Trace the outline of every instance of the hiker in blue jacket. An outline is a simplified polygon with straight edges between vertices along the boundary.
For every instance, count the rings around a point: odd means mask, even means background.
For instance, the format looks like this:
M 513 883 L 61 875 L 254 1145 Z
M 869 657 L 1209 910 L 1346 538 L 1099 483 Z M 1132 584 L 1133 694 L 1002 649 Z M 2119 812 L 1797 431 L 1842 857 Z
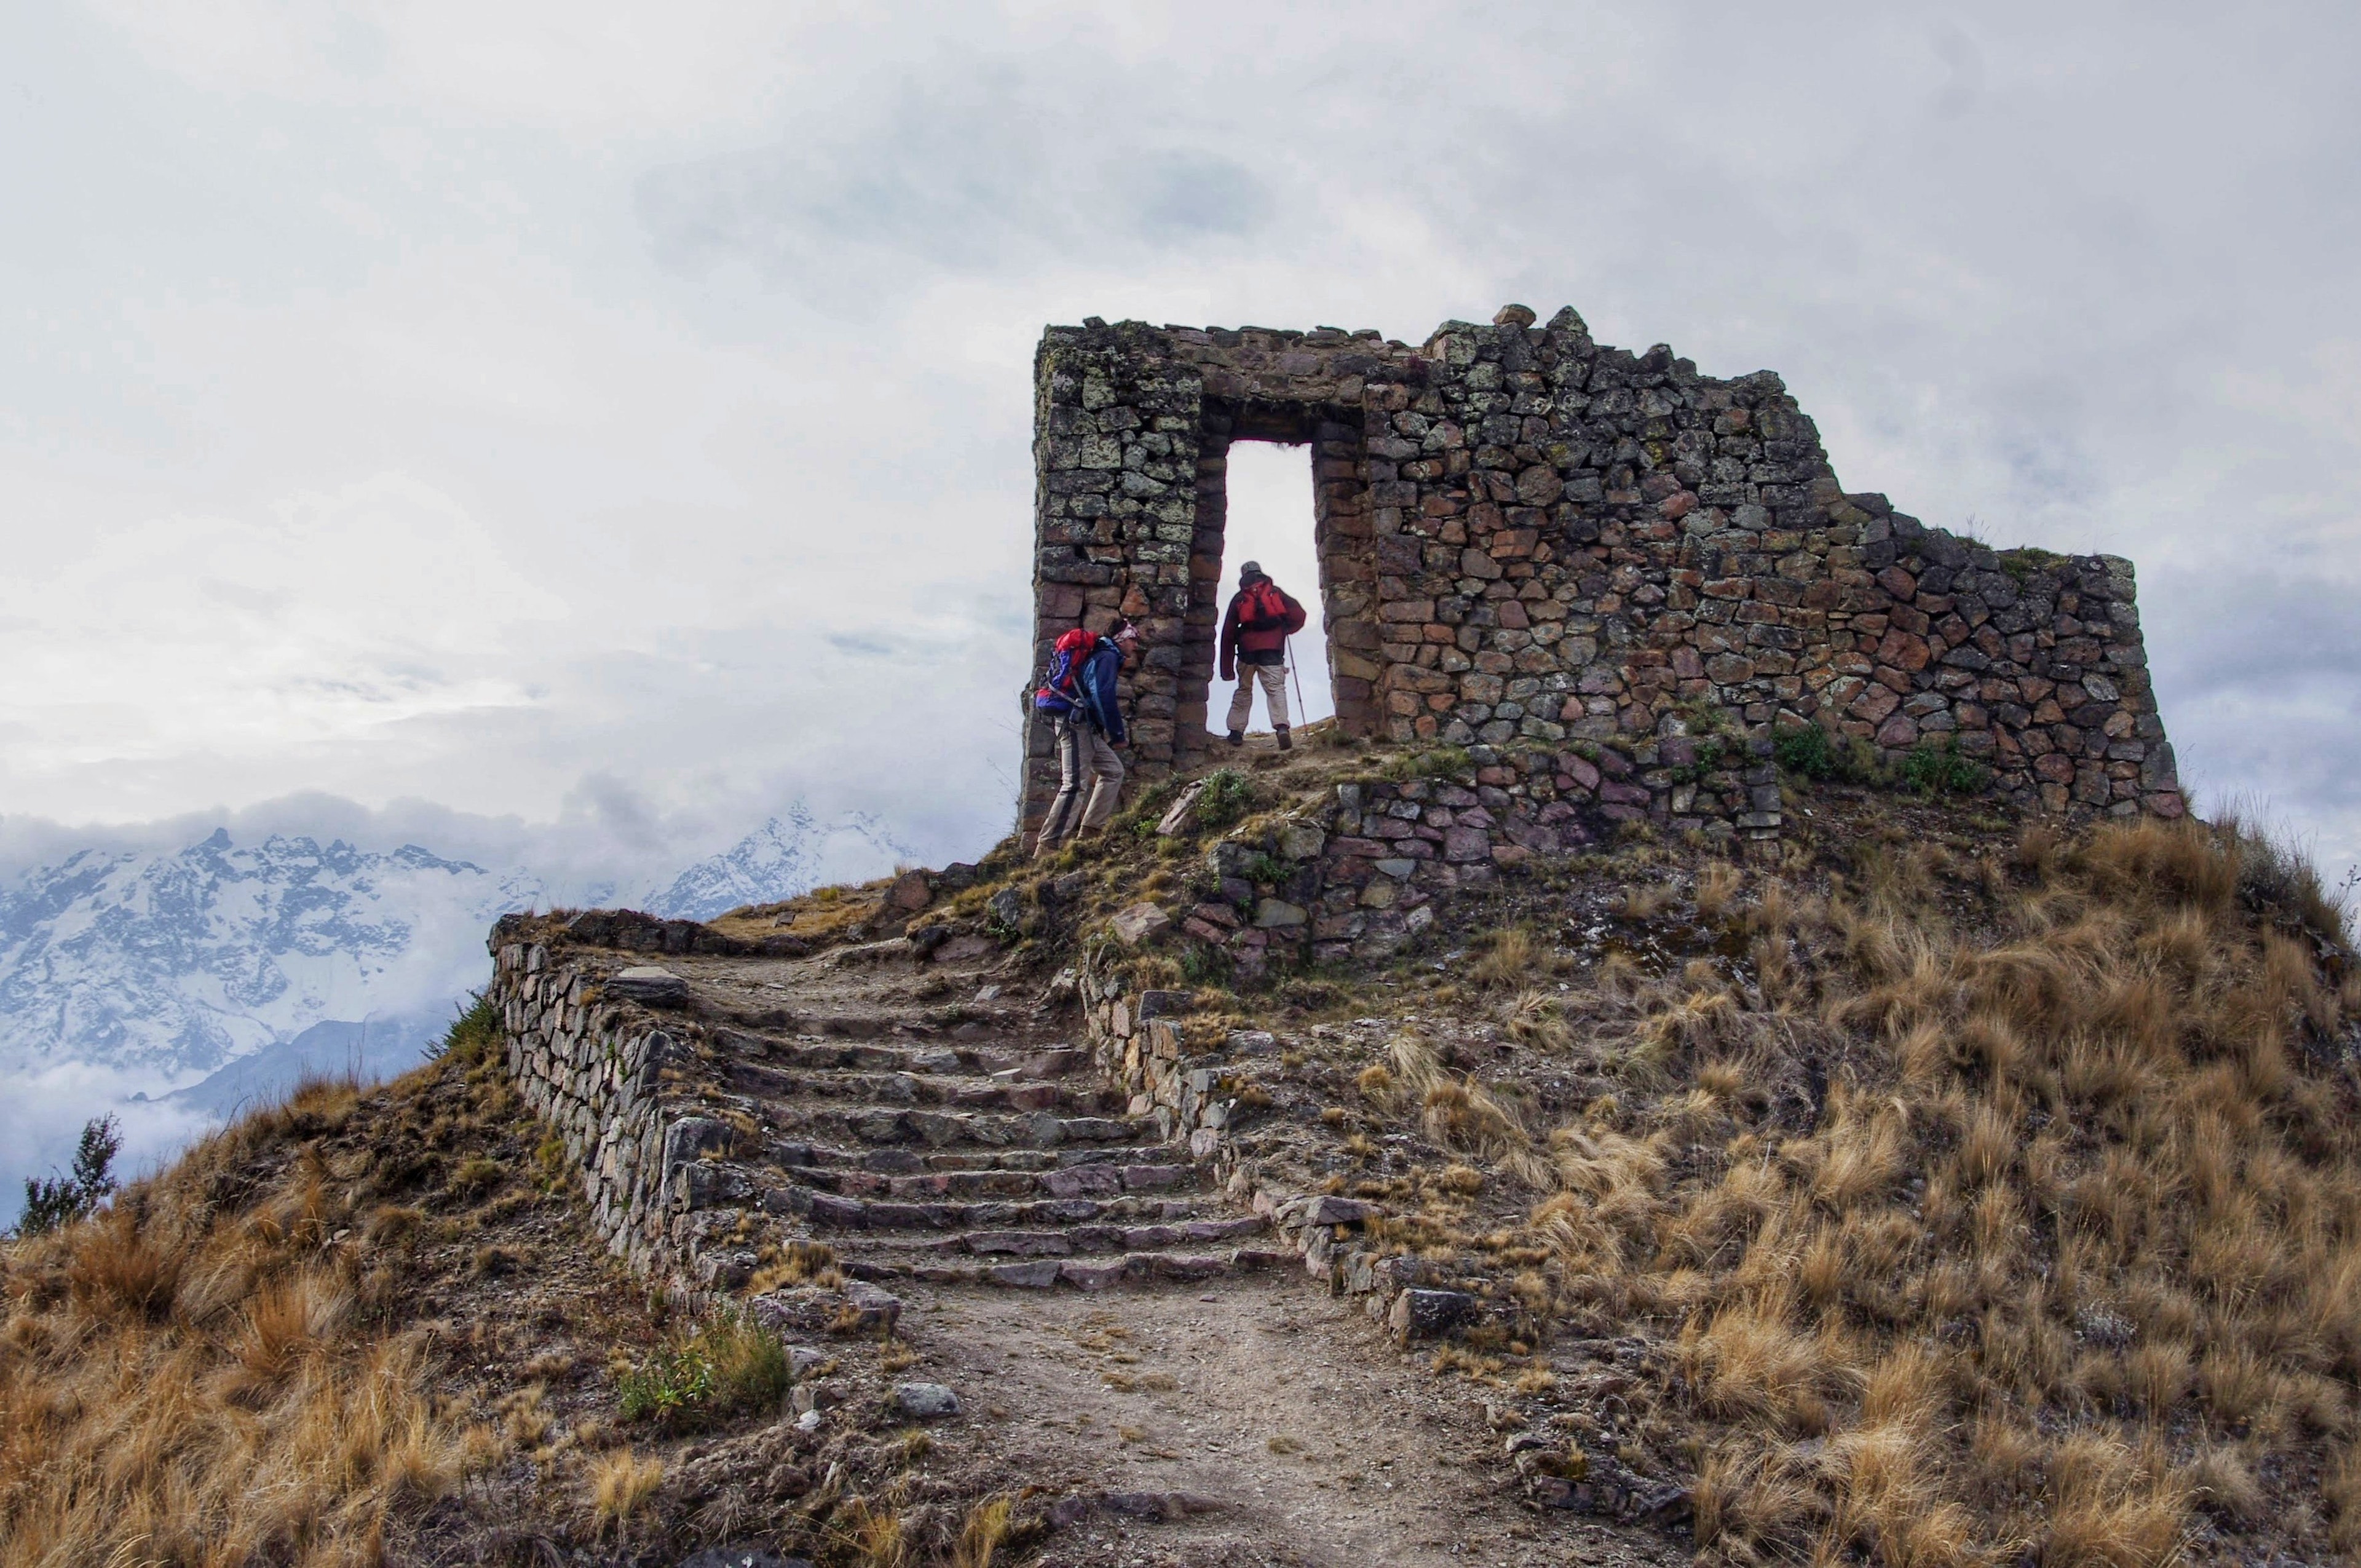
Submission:
M 1051 855 L 1069 839 L 1097 832 L 1115 811 L 1126 773 L 1115 749 L 1128 739 L 1117 691 L 1119 674 L 1138 645 L 1138 628 L 1120 618 L 1104 636 L 1079 628 L 1061 635 L 1053 650 L 1044 683 L 1035 694 L 1035 708 L 1050 718 L 1060 771 L 1060 785 L 1035 843 L 1036 857 Z

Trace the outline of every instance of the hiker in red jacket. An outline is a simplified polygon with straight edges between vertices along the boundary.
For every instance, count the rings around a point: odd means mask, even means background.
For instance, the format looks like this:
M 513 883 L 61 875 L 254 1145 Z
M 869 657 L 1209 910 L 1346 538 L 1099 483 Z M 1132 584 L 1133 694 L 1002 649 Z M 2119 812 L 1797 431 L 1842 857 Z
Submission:
M 1286 691 L 1285 647 L 1290 635 L 1302 628 L 1308 619 L 1305 609 L 1262 572 L 1257 562 L 1248 561 L 1241 565 L 1239 589 L 1230 601 L 1220 635 L 1219 656 L 1221 679 L 1237 682 L 1228 714 L 1228 740 L 1233 746 L 1242 745 L 1252 706 L 1253 682 L 1239 675 L 1235 666 L 1244 665 L 1260 681 L 1279 750 L 1291 749 Z

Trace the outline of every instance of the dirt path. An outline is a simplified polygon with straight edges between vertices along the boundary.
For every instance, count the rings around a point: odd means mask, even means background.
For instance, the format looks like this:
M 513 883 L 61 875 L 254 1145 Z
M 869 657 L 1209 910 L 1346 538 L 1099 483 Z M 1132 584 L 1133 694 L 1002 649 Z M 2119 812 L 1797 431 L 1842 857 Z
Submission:
M 1521 1505 L 1476 1391 L 1430 1373 L 1423 1356 L 1403 1355 L 1357 1311 L 1284 1276 L 1229 1280 L 1205 1291 L 1124 1291 L 1095 1297 L 955 1288 L 913 1293 L 903 1324 L 924 1374 L 960 1388 L 1012 1477 L 1074 1493 L 1118 1495 L 1059 1534 L 1041 1562 L 1046 1565 L 1100 1563 L 1392 1565 L 1679 1563 L 1689 1555 L 1673 1537 L 1610 1529 Z

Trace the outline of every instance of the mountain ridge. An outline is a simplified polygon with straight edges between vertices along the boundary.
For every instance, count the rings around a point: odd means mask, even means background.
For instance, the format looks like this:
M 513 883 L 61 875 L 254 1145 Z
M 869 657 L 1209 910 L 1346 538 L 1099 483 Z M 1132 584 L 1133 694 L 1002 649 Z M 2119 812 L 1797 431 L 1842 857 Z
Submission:
M 446 856 L 412 841 L 374 850 L 343 838 L 278 832 L 247 839 L 219 827 L 175 848 L 83 847 L 0 883 L 0 1076 L 15 1101 L 0 1110 L 0 1224 L 12 1219 L 18 1184 L 69 1155 L 74 1131 L 93 1115 L 118 1114 L 137 1158 L 168 1155 L 205 1124 L 283 1093 L 306 1076 L 387 1077 L 413 1066 L 459 1003 L 488 977 L 481 931 L 501 914 L 548 907 L 567 891 L 533 868 Z M 866 877 L 912 856 L 873 813 L 820 817 L 800 800 L 726 847 L 660 879 L 598 885 L 593 906 L 632 905 L 670 918 L 700 917 L 744 903 L 791 897 L 825 880 Z

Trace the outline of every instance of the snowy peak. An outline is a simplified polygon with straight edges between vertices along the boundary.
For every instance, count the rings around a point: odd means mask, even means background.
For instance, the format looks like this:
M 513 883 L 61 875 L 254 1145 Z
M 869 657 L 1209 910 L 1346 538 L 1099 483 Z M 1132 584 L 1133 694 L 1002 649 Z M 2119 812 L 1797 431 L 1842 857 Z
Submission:
M 536 905 L 543 890 L 528 872 L 497 873 L 410 845 L 382 854 L 338 841 L 275 835 L 244 847 L 219 830 L 177 852 L 82 851 L 0 890 L 0 1070 L 22 1070 L 60 1058 L 152 1071 L 166 1080 L 217 1066 L 330 1017 L 355 1019 L 417 1007 L 464 991 L 480 961 L 481 929 L 500 913 Z
M 0 887 L 0 1076 L 31 1072 L 65 1061 L 118 1070 L 155 1089 L 170 1088 L 328 1021 L 359 1022 L 440 1013 L 483 981 L 485 929 L 503 912 L 547 905 L 550 889 L 533 871 L 490 869 L 411 844 L 382 851 L 293 834 L 241 841 L 218 829 L 176 851 L 85 850 Z M 855 812 L 823 821 L 799 802 L 722 851 L 639 894 L 639 906 L 670 918 L 708 918 L 744 904 L 785 900 L 828 882 L 866 880 L 916 858 L 873 815 Z M 621 902 L 609 883 L 592 903 Z
M 650 895 L 646 912 L 670 918 L 708 919 L 744 905 L 783 901 L 829 883 L 867 881 L 917 859 L 912 851 L 894 838 L 881 820 L 870 813 L 848 813 L 823 825 L 800 802 L 783 816 L 774 817 L 730 849 L 690 866 L 664 889 Z

